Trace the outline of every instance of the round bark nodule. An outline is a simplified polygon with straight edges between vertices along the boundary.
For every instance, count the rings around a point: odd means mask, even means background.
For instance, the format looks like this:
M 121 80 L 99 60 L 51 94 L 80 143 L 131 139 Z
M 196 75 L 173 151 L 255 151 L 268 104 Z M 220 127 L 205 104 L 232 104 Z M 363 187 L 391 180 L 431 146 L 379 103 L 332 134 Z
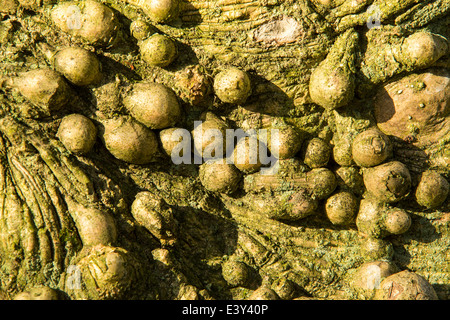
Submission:
M 379 288 L 382 281 L 386 278 L 394 274 L 398 271 L 397 267 L 392 263 L 385 261 L 374 261 L 370 262 L 367 262 L 360 266 L 357 271 L 352 280 L 352 287 L 357 288 L 355 289 L 369 290 L 371 291 Z
M 70 95 L 70 89 L 68 84 L 60 73 L 50 69 L 43 68 L 30 71 L 24 73 L 14 80 L 14 82 L 21 94 L 33 104 L 40 107 L 47 115 L 51 115 L 53 113 L 62 109 L 65 104 L 69 101 Z
M 318 207 L 318 201 L 312 198 L 306 190 L 302 189 L 292 195 L 288 201 L 289 205 L 291 205 L 290 212 L 289 216 L 287 220 L 293 220 L 293 221 L 305 218 L 315 213 Z
M 427 32 L 420 31 L 414 33 L 405 39 L 405 40 L 401 47 L 401 53 L 399 56 L 399 60 L 406 65 L 418 68 L 422 68 L 431 66 L 435 62 L 444 55 L 445 55 L 448 50 L 448 42 L 444 37 Z
M 374 115 L 378 127 L 384 134 L 396 137 L 406 141 L 413 137 L 413 145 L 417 147 L 423 147 L 432 145 L 444 138 L 450 133 L 450 101 L 448 98 L 450 95 L 450 74 L 448 70 L 444 68 L 438 69 L 428 69 L 417 73 L 413 73 L 398 80 L 389 83 L 378 90 L 374 98 Z
M 140 41 L 144 40 L 148 38 L 154 33 L 156 32 L 156 28 L 155 28 L 146 22 L 142 20 L 134 20 L 130 25 L 130 32 L 132 36 L 136 39 Z
M 401 209 L 396 208 L 387 211 L 384 220 L 384 224 L 386 231 L 392 234 L 402 234 L 409 230 L 411 223 L 411 219 L 409 215 L 405 211 Z
M 271 130 L 267 140 L 268 147 L 274 157 L 278 159 L 286 159 L 293 158 L 301 148 L 302 144 L 302 136 L 300 132 L 296 128 L 292 126 L 287 125 L 280 128 L 274 128 Z
M 179 13 L 180 5 L 180 0 L 144 0 L 139 2 L 140 6 L 146 15 L 155 23 L 166 23 L 171 21 L 177 18 Z
M 447 180 L 443 176 L 436 172 L 431 171 L 427 171 L 421 174 L 421 178 L 416 190 L 415 195 L 418 204 L 427 208 L 437 208 L 443 204 L 447 198 L 449 193 L 450 186 Z
M 95 144 L 97 135 L 97 129 L 93 122 L 88 118 L 82 115 L 78 114 L 72 114 L 63 118 L 58 129 L 57 136 L 68 150 L 76 154 L 85 154 L 89 152 Z
M 102 78 L 101 69 L 101 65 L 95 54 L 85 49 L 78 47 L 68 47 L 56 53 L 54 60 L 55 69 L 62 74 L 72 83 L 78 86 L 85 86 L 97 83 Z
M 124 117 L 108 121 L 105 125 L 105 129 L 102 137 L 106 147 L 113 156 L 120 160 L 134 164 L 145 164 L 152 161 L 158 149 L 158 142 L 155 133 L 138 122 Z
M 380 201 L 391 203 L 397 202 L 403 199 L 409 194 L 411 185 L 411 177 L 409 171 L 405 165 L 398 161 L 392 161 L 366 170 L 363 174 L 364 183 L 368 192 L 378 199 Z
M 337 185 L 337 180 L 335 174 L 327 168 L 316 168 L 307 173 L 307 177 L 306 179 L 309 185 L 309 189 L 312 193 L 313 198 L 318 199 L 326 199 L 336 189 Z
M 241 174 L 237 168 L 231 164 L 227 164 L 222 158 L 217 160 L 210 160 L 201 165 L 199 169 L 199 174 L 200 180 L 203 186 L 208 190 L 213 192 L 226 193 L 230 194 L 237 190 L 238 187 L 241 180 Z
M 223 263 L 222 268 L 222 275 L 226 282 L 232 287 L 245 287 L 248 283 L 250 279 L 250 273 L 249 268 L 244 262 L 238 261 L 230 260 Z
M 260 155 L 264 153 L 263 149 L 268 148 L 265 144 L 261 142 L 255 137 L 251 136 L 252 137 L 244 137 L 240 139 L 237 143 L 233 152 L 232 157 L 235 166 L 241 171 L 246 174 L 257 172 L 263 165 L 261 161 L 262 160 Z
M 177 56 L 178 52 L 177 46 L 173 40 L 166 36 L 161 34 L 155 34 L 144 40 L 139 44 L 142 60 L 152 66 L 163 67 L 167 67 L 174 61 Z
M 360 246 L 361 253 L 363 258 L 367 261 L 386 260 L 391 260 L 394 253 L 394 249 L 392 243 L 386 240 L 370 237 L 366 237 L 362 242 Z
M 251 84 L 250 79 L 247 73 L 235 67 L 231 67 L 224 70 L 215 76 L 214 81 L 214 90 L 216 95 L 222 102 L 229 103 L 237 104 L 244 103 L 245 101 L 251 93 Z
M 191 153 L 192 149 L 191 142 L 191 136 L 187 130 L 182 128 L 168 128 L 160 131 L 159 136 L 162 148 L 165 154 L 170 157 L 182 157 L 186 156 L 185 152 Z
M 304 163 L 308 165 L 311 168 L 318 168 L 323 167 L 327 165 L 331 155 L 331 146 L 326 142 L 319 138 L 314 138 L 309 140 L 306 144 L 304 155 Z
M 102 46 L 112 46 L 117 38 L 120 25 L 116 16 L 113 10 L 107 6 L 99 2 L 92 0 L 86 0 L 84 1 L 71 1 L 58 4 L 52 10 L 50 14 L 52 20 L 59 29 L 72 35 L 79 36 L 91 44 Z
M 208 112 L 201 117 L 201 121 L 199 121 L 197 126 L 193 129 L 192 133 L 194 152 L 197 156 L 201 157 L 206 160 L 218 158 L 222 159 L 226 157 L 233 147 L 233 141 L 228 141 L 231 139 L 226 139 L 226 132 L 229 128 L 226 122 L 212 113 Z
M 325 209 L 327 215 L 329 219 L 333 224 L 338 225 L 347 225 L 353 222 L 358 210 L 359 203 L 357 198 L 351 193 L 346 191 L 342 191 L 335 194 L 328 198 L 326 202 Z
M 380 164 L 386 160 L 392 153 L 392 147 L 388 137 L 376 128 L 371 128 L 357 135 L 353 141 L 352 148 L 352 153 L 353 159 L 357 165 L 364 167 L 372 167 Z
M 405 270 L 406 271 L 399 272 L 389 276 L 382 281 L 375 295 L 375 300 L 438 300 L 437 294 L 431 284 L 423 277 L 411 271 Z
M 163 84 L 155 83 L 139 83 L 134 85 L 132 91 L 123 99 L 123 104 L 135 119 L 146 126 L 151 129 L 163 129 L 174 126 L 181 118 L 182 112 L 181 107 L 174 92 Z

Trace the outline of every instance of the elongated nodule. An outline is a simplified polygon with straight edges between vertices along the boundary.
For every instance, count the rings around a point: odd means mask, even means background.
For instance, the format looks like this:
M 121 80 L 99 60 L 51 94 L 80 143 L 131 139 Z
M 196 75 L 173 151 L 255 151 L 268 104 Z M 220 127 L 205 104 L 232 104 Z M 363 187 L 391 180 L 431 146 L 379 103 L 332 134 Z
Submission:
M 350 29 L 340 36 L 336 41 L 325 60 L 321 62 L 317 68 L 312 72 L 309 85 L 309 90 L 310 96 L 313 102 L 328 110 L 336 109 L 345 106 L 353 99 L 355 87 L 354 64 L 355 60 L 354 55 L 358 40 L 358 34 L 354 31 Z

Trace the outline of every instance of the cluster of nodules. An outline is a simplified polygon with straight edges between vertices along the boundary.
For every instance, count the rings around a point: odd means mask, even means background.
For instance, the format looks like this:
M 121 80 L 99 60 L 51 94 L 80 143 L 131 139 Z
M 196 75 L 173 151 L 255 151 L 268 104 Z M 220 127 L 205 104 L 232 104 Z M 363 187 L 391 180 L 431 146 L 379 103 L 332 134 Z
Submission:
M 309 92 L 311 100 L 315 103 L 328 110 L 337 109 L 347 106 L 354 98 L 357 85 L 356 78 L 356 63 L 355 52 L 359 45 L 359 35 L 355 30 L 349 29 L 337 37 L 327 56 L 313 71 L 310 78 L 309 87 Z M 442 57 L 446 55 L 449 49 L 448 42 L 444 37 L 424 31 L 418 31 L 406 38 L 403 42 L 394 45 L 387 51 L 393 55 L 385 58 L 387 59 L 393 59 L 397 65 L 392 67 L 394 68 L 407 71 L 427 68 L 432 66 Z M 372 72 L 376 73 L 379 66 L 375 64 L 366 67 L 373 68 Z M 381 50 L 379 54 L 384 54 Z
M 366 191 L 363 198 L 359 204 L 359 211 L 356 218 L 356 224 L 360 232 L 373 238 L 382 238 L 391 234 L 401 234 L 409 230 L 411 219 L 406 211 L 393 205 L 405 199 L 412 193 L 413 183 L 409 170 L 404 164 L 398 161 L 390 161 L 393 152 L 391 143 L 388 137 L 376 128 L 371 128 L 355 136 L 351 146 L 352 161 L 361 168 L 364 184 Z M 443 204 L 449 194 L 449 184 L 445 177 L 434 171 L 430 170 L 422 173 L 415 191 L 415 198 L 417 203 L 425 209 L 435 209 Z M 333 206 L 334 210 L 339 207 Z
M 407 232 L 411 225 L 411 218 L 406 210 L 395 207 L 395 203 L 408 198 L 413 191 L 414 184 L 409 171 L 405 165 L 398 161 L 388 161 L 392 153 L 392 148 L 388 137 L 376 128 L 371 128 L 357 135 L 353 141 L 351 149 L 353 162 L 362 168 L 364 184 L 366 191 L 359 204 L 359 209 L 356 216 L 356 224 L 358 231 L 364 236 L 360 248 L 362 255 L 367 262 L 359 267 L 351 282 L 351 286 L 357 293 L 366 298 L 397 300 L 408 300 L 437 299 L 437 295 L 429 282 L 417 274 L 406 270 L 401 273 L 392 261 L 394 251 L 391 243 L 384 238 L 390 235 L 398 235 Z M 449 191 L 449 182 L 436 171 L 428 170 L 420 175 L 415 187 L 414 197 L 417 204 L 425 209 L 436 209 L 446 201 Z M 325 211 L 336 210 L 339 206 L 332 206 Z
M 109 47 L 117 43 L 120 37 L 121 29 L 120 23 L 113 10 L 106 6 L 98 2 L 91 0 L 66 2 L 58 5 L 51 11 L 51 17 L 56 26 L 63 31 L 69 34 L 80 37 L 92 44 Z M 177 56 L 177 47 L 174 40 L 158 31 L 154 26 L 142 20 L 132 21 L 130 28 L 131 35 L 137 39 L 142 60 L 152 66 L 165 67 L 171 64 Z M 143 1 L 139 1 L 137 5 L 154 24 L 165 23 L 169 22 L 177 18 L 180 5 L 178 0 L 166 0 L 162 1 L 148 0 Z
M 235 143 L 225 139 L 227 129 L 231 129 L 225 120 L 211 113 L 202 115 L 202 124 L 192 131 L 194 151 L 201 155 L 208 149 L 224 155 L 232 142 L 232 164 L 211 152 L 212 160 L 200 165 L 199 175 L 202 185 L 211 192 L 231 194 L 238 190 L 244 175 L 252 182 L 264 164 L 258 156 L 264 153 L 258 150 L 265 147 L 281 161 L 292 159 L 302 150 L 303 162 L 310 170 L 298 180 L 306 189 L 282 193 L 281 198 L 273 197 L 275 203 L 273 218 L 292 220 L 305 218 L 318 210 L 318 200 L 325 200 L 325 212 L 332 224 L 349 225 L 355 222 L 359 232 L 367 236 L 362 249 L 372 260 L 391 259 L 392 247 L 383 237 L 405 233 L 411 225 L 411 218 L 405 210 L 395 207 L 395 203 L 405 199 L 411 194 L 413 183 L 409 170 L 399 161 L 390 161 L 393 148 L 388 137 L 376 128 L 371 128 L 359 134 L 351 141 L 340 141 L 332 150 L 329 143 L 316 137 L 303 144 L 303 137 L 296 127 L 283 123 L 272 128 L 277 130 L 277 139 L 267 138 L 264 143 L 256 136 L 245 136 Z M 148 82 L 135 83 L 121 102 L 132 117 L 120 117 L 104 121 L 101 133 L 92 120 L 80 114 L 71 114 L 62 119 L 57 135 L 67 150 L 77 154 L 88 154 L 92 149 L 99 133 L 102 141 L 111 154 L 118 159 L 132 164 L 146 164 L 153 160 L 160 146 L 167 156 L 172 156 L 175 148 L 185 141 L 174 139 L 175 126 L 182 116 L 181 106 L 175 93 L 163 84 Z M 54 69 L 39 69 L 27 72 L 13 80 L 12 85 L 45 115 L 61 110 L 70 100 L 72 92 L 68 82 L 75 86 L 85 87 L 99 83 L 102 77 L 101 63 L 94 53 L 81 47 L 68 47 L 57 52 L 51 57 Z M 111 46 L 117 38 L 120 28 L 117 18 L 112 10 L 99 2 L 89 0 L 80 2 L 67 2 L 57 5 L 51 12 L 52 21 L 64 32 L 81 37 L 92 45 Z M 341 59 L 340 51 L 342 43 L 349 41 L 353 47 L 358 37 L 350 31 L 340 37 L 330 55 L 316 68 L 311 77 L 310 94 L 313 101 L 327 109 L 334 109 L 346 105 L 353 98 L 354 80 L 348 67 L 334 62 Z M 170 207 L 161 199 L 148 192 L 143 192 L 137 195 L 131 209 L 134 218 L 165 245 L 169 245 L 175 241 L 173 216 Z M 152 66 L 165 67 L 171 64 L 177 56 L 176 43 L 165 35 L 159 34 L 150 24 L 139 20 L 131 23 L 131 33 L 138 41 L 142 60 Z M 223 103 L 243 104 L 251 93 L 251 80 L 243 70 L 232 67 L 219 72 L 214 79 L 214 93 Z M 420 206 L 431 209 L 440 207 L 448 197 L 449 182 L 437 172 L 427 171 L 422 173 L 415 190 L 415 199 Z M 179 7 L 178 1 L 147 1 L 138 3 L 142 10 L 155 23 L 163 23 L 176 18 Z M 384 271 L 384 263 L 374 262 L 361 268 L 366 280 L 363 285 L 369 285 L 367 274 L 378 279 L 388 274 L 397 277 L 396 284 L 414 281 L 420 284 L 424 281 L 406 272 L 394 273 L 389 264 Z M 249 276 L 245 264 L 231 261 L 223 266 L 224 277 L 231 285 L 241 286 Z M 405 43 L 405 56 L 418 61 L 425 56 L 426 52 L 414 58 L 416 38 L 412 36 Z M 326 168 L 332 155 L 339 167 L 335 173 Z M 208 130 L 219 131 L 222 138 L 208 136 Z M 267 299 L 274 294 L 270 291 L 256 293 Z M 283 296 L 286 284 L 279 284 L 278 296 Z M 435 62 L 437 49 L 428 54 Z M 392 284 L 387 276 L 387 287 Z M 418 34 L 431 41 L 427 35 Z M 270 203 L 264 202 L 270 209 Z M 181 150 L 192 150 L 187 147 Z
M 80 114 L 71 114 L 62 119 L 57 135 L 67 149 L 76 154 L 88 154 L 92 149 L 98 136 L 113 156 L 120 160 L 134 164 L 146 164 L 154 160 L 159 153 L 159 146 L 166 155 L 171 156 L 175 147 L 184 141 L 176 139 L 176 125 L 181 119 L 183 112 L 177 96 L 172 90 L 163 84 L 143 81 L 134 84 L 121 101 L 131 117 L 125 116 L 99 120 L 101 124 L 99 131 L 92 120 Z M 102 80 L 102 68 L 99 59 L 92 51 L 79 47 L 68 47 L 50 55 L 54 69 L 38 69 L 27 72 L 14 79 L 13 85 L 36 107 L 35 114 L 22 114 L 22 116 L 33 116 L 37 114 L 50 115 L 62 109 L 69 101 L 73 92 L 67 82 L 80 87 L 94 86 Z M 80 3 L 70 2 L 57 5 L 51 11 L 52 20 L 62 31 L 81 37 L 92 45 L 111 45 L 119 27 L 117 20 L 112 10 L 103 4 L 91 0 Z M 131 23 L 131 34 L 139 40 L 142 59 L 153 66 L 164 67 L 172 62 L 177 51 L 174 43 L 164 35 L 156 34 L 150 35 L 153 29 L 148 23 L 139 20 Z M 247 73 L 234 67 L 219 71 L 214 80 L 214 90 L 217 97 L 224 103 L 237 104 L 243 103 L 251 93 L 251 83 Z M 214 150 L 228 147 L 225 137 L 228 126 L 225 121 L 211 113 L 205 113 L 202 118 L 202 125 L 192 131 L 193 144 L 198 154 L 202 155 L 207 148 Z M 158 11 L 163 3 L 177 7 L 177 1 L 147 1 L 143 9 L 156 23 L 166 22 L 166 19 L 155 17 L 152 10 Z M 257 170 L 258 164 L 249 169 L 250 164 L 243 160 L 236 160 L 236 163 L 243 163 L 242 171 Z M 207 133 L 218 129 L 223 134 L 222 139 L 212 139 Z M 168 9 L 167 15 L 173 18 L 175 13 Z M 249 142 L 241 147 L 248 148 Z M 185 141 L 189 146 L 192 141 Z M 243 145 L 243 140 L 237 147 Z
M 280 159 L 280 168 L 276 174 L 277 179 L 258 173 L 246 176 L 244 180 L 244 190 L 256 192 L 255 197 L 263 197 L 262 191 L 272 192 L 270 197 L 265 197 L 264 206 L 261 210 L 274 219 L 295 221 L 319 212 L 319 201 L 324 200 L 324 210 L 329 220 L 335 225 L 348 226 L 355 223 L 360 232 L 371 237 L 380 238 L 393 234 L 402 234 L 410 228 L 411 220 L 406 210 L 395 207 L 395 204 L 409 197 L 415 188 L 414 196 L 418 205 L 425 209 L 437 209 L 446 201 L 449 191 L 449 184 L 445 177 L 433 170 L 427 170 L 421 174 L 418 183 L 413 180 L 407 166 L 393 159 L 393 147 L 389 137 L 375 127 L 371 127 L 352 138 L 336 140 L 332 149 L 329 143 L 319 138 L 314 138 L 305 142 L 289 140 L 288 144 L 296 144 L 295 151 L 302 150 L 297 154 L 293 152 L 290 156 L 292 161 Z M 212 180 L 211 188 L 219 189 L 221 182 L 213 173 L 213 169 L 209 169 L 208 181 Z M 295 165 L 300 160 L 295 155 L 302 155 L 303 163 L 308 167 L 299 172 Z M 328 168 L 331 154 L 335 163 L 340 165 L 333 171 Z M 290 164 L 295 170 L 286 169 Z M 217 175 L 223 173 L 217 170 Z
M 180 119 L 182 111 L 177 97 L 171 89 L 162 84 L 149 82 L 142 82 L 134 85 L 131 91 L 122 101 L 124 106 L 132 117 L 123 116 L 105 120 L 99 131 L 92 120 L 80 114 L 71 114 L 62 119 L 57 135 L 67 149 L 76 154 L 86 154 L 91 151 L 99 135 L 108 150 L 118 159 L 135 164 L 145 164 L 153 160 L 158 151 L 158 137 L 153 130 L 163 130 L 174 126 Z M 42 68 L 26 72 L 6 83 L 20 92 L 33 106 L 33 108 L 21 108 L 21 117 L 43 117 L 50 116 L 60 111 L 70 102 L 74 93 L 70 85 L 85 87 L 98 85 L 102 79 L 102 66 L 96 54 L 84 48 L 76 46 L 68 47 L 55 52 L 47 46 L 43 46 L 46 56 L 51 60 L 52 68 Z M 81 38 L 89 44 L 97 46 L 112 46 L 118 35 L 120 26 L 114 11 L 99 2 L 89 0 L 77 2 L 66 2 L 55 6 L 49 13 L 53 22 L 61 31 Z M 131 33 L 141 41 L 141 55 L 143 60 L 155 66 L 162 67 L 173 61 L 176 51 L 173 41 L 165 36 L 158 34 L 150 35 L 151 26 L 142 21 L 134 21 L 131 25 Z M 144 12 L 156 23 L 166 22 L 176 17 L 178 1 L 145 1 L 140 3 Z M 167 141 L 169 131 L 161 131 L 162 149 L 173 148 L 173 141 Z M 241 85 L 241 79 L 236 79 L 236 87 Z M 243 93 L 238 90 L 238 95 Z

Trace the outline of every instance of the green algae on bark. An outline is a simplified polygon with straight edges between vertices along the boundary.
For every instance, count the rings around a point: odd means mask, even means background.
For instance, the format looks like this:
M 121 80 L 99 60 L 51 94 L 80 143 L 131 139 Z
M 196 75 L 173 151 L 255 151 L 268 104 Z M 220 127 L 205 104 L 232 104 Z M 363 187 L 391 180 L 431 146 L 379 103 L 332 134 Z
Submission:
M 80 266 L 83 276 L 95 270 L 101 279 L 97 283 L 95 277 L 82 283 L 82 291 L 65 288 L 64 269 L 49 271 L 49 265 L 32 281 L 32 272 L 20 265 L 17 278 L 10 272 L 12 263 L 2 263 L 2 289 L 8 288 L 9 292 L 29 291 L 31 287 L 45 283 L 70 293 L 71 298 L 101 299 L 119 297 L 160 298 L 223 298 L 246 299 L 257 287 L 270 288 L 281 298 L 292 298 L 289 288 L 285 291 L 278 286 L 277 279 L 288 279 L 316 298 L 354 298 L 343 278 L 363 262 L 364 257 L 358 244 L 361 236 L 353 227 L 335 227 L 325 218 L 321 204 L 317 213 L 298 221 L 280 221 L 262 217 L 254 207 L 268 203 L 275 193 L 226 196 L 206 191 L 198 180 L 198 167 L 193 165 L 174 166 L 166 160 L 144 165 L 130 165 L 114 159 L 100 143 L 90 157 L 68 156 L 81 162 L 81 166 L 96 187 L 95 195 L 112 210 L 119 229 L 117 242 L 128 251 L 140 255 L 137 270 L 150 273 L 144 278 L 124 276 L 121 265 L 133 265 L 131 258 L 121 259 L 105 248 L 106 258 L 87 249 L 78 254 L 93 253 Z M 67 112 L 80 112 L 94 119 L 115 117 L 127 112 L 122 108 L 120 96 L 132 82 L 148 79 L 163 83 L 185 94 L 182 102 L 188 116 L 178 125 L 190 129 L 201 111 L 210 110 L 229 119 L 232 126 L 255 121 L 265 112 L 278 117 L 287 117 L 286 122 L 306 132 L 309 139 L 318 135 L 328 142 L 331 137 L 336 141 L 347 135 L 351 138 L 369 126 L 370 103 L 352 101 L 348 115 L 350 121 L 326 112 L 311 102 L 308 96 L 309 73 L 325 56 L 336 36 L 328 27 L 335 22 L 332 17 L 327 21 L 318 14 L 310 1 L 283 2 L 279 1 L 250 1 L 244 4 L 231 1 L 211 2 L 201 1 L 183 1 L 179 19 L 166 25 L 158 25 L 158 29 L 179 41 L 181 54 L 175 64 L 166 69 L 149 66 L 138 58 L 134 39 L 125 37 L 124 46 L 95 50 L 105 68 L 105 83 L 99 88 L 79 90 L 67 106 Z M 414 270 L 430 280 L 440 297 L 448 298 L 448 275 L 442 272 L 446 265 L 444 248 L 448 248 L 447 205 L 423 213 L 413 201 L 396 203 L 401 208 L 408 207 L 412 213 L 411 232 L 388 237 L 394 245 L 395 254 L 393 259 L 401 268 Z M 245 106 L 234 108 L 217 103 L 210 95 L 200 105 L 190 105 L 197 93 L 195 80 L 180 88 L 174 75 L 188 70 L 198 63 L 204 76 L 211 78 L 224 66 L 234 65 L 250 73 L 255 90 Z M 38 12 L 25 10 L 13 24 L 22 23 L 22 28 L 6 34 L 12 40 L 0 48 L 7 51 L 4 74 L 31 69 L 33 63 L 41 64 L 41 55 L 33 51 L 36 39 L 33 35 L 40 34 L 51 44 L 80 44 L 81 40 L 34 22 L 43 16 Z M 129 207 L 138 191 L 147 190 L 162 197 L 174 210 L 174 218 L 180 228 L 182 241 L 169 250 L 160 248 L 161 244 L 129 215 Z M 229 257 L 235 257 L 256 271 L 257 284 L 249 288 L 230 288 L 222 278 L 221 266 Z M 442 17 L 443 9 L 435 10 L 440 1 L 433 1 L 431 6 L 415 7 L 404 15 L 408 28 Z M 141 10 L 114 0 L 106 0 L 102 2 L 114 9 L 124 28 L 135 19 L 149 20 Z M 51 251 L 44 230 L 37 233 L 42 245 L 42 256 L 30 261 L 33 270 L 39 269 L 39 263 L 51 261 Z M 49 118 L 44 121 L 23 120 L 35 130 L 45 132 L 52 136 L 56 131 L 59 119 Z M 44 157 L 59 175 L 58 163 L 67 152 L 61 145 L 58 151 Z M 8 91 L 0 97 L 2 104 L 19 108 L 20 100 Z M 15 242 L 17 236 L 9 242 L 8 256 L 20 257 L 21 243 Z M 279 191 L 293 190 L 285 174 L 283 182 L 271 184 Z M 61 233 L 65 242 L 76 243 L 77 231 Z M 274 26 L 286 26 L 287 21 L 298 28 L 274 33 Z M 382 57 L 383 48 L 375 36 L 370 41 L 381 49 L 369 55 Z M 438 170 L 445 173 L 445 157 L 434 163 Z M 335 11 L 336 15 L 353 12 L 348 4 Z M 57 190 L 51 177 L 44 188 Z M 430 16 L 409 18 L 426 9 Z M 19 151 L 10 147 L 6 138 L 7 154 Z M 437 150 L 443 155 L 446 149 L 443 141 Z M 364 28 L 357 28 L 363 40 L 367 32 Z M 11 137 L 14 130 L 6 125 L 4 129 Z M 399 33 L 398 40 L 405 39 L 410 33 Z M 305 165 L 300 163 L 298 171 L 308 171 Z M 272 31 L 267 37 L 260 37 L 264 30 Z M 391 74 L 396 75 L 407 69 L 398 68 Z M 338 175 L 335 165 L 332 161 L 329 168 Z M 115 206 L 122 202 L 123 216 Z M 121 285 L 111 279 L 128 279 Z M 363 45 L 355 55 L 363 55 L 365 50 Z M 24 144 L 25 150 L 33 151 L 32 146 Z M 20 182 L 8 182 L 12 189 Z M 434 256 L 433 264 L 429 264 L 428 256 Z M 338 112 L 343 116 L 346 108 L 342 107 Z M 391 79 L 386 75 L 379 84 Z M 416 168 L 424 168 L 421 159 Z M 118 200 L 122 191 L 126 200 Z M 393 19 L 385 21 L 386 25 L 394 23 Z M 95 265 L 84 264 L 95 259 Z M 36 167 L 28 160 L 28 168 Z M 363 89 L 370 95 L 374 91 Z M 94 49 L 83 41 L 89 50 Z

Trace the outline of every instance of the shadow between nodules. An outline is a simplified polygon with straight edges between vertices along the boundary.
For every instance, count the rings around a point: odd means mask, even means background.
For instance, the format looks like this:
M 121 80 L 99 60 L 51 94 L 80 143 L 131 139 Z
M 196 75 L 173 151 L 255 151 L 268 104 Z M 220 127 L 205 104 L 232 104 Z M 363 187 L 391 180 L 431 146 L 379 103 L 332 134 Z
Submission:
M 170 25 L 177 24 L 182 24 L 182 28 L 187 28 L 194 27 L 202 23 L 203 19 L 199 11 L 192 2 L 183 1 L 180 5 L 181 6 L 180 11 L 179 18 Z
M 227 285 L 222 276 L 221 264 L 219 263 L 224 255 L 230 255 L 234 253 L 237 246 L 238 232 L 236 223 L 222 217 L 201 210 L 188 207 L 176 207 L 174 212 L 178 225 L 178 238 L 182 241 L 178 241 L 174 248 L 177 259 L 183 267 L 182 273 L 188 278 L 190 283 L 199 288 L 208 288 L 209 293 L 219 299 L 225 299 L 231 297 L 221 295 L 228 294 L 223 292 L 222 287 Z
M 287 116 L 292 109 L 294 109 L 294 102 L 283 90 L 273 83 L 266 79 L 260 76 L 250 72 L 249 74 L 252 84 L 252 94 L 242 106 L 244 108 L 250 111 L 275 116 Z
M 377 120 L 377 123 L 384 123 L 390 120 L 396 113 L 395 106 L 394 102 L 388 91 L 384 88 L 380 88 L 378 92 L 374 98 L 377 106 L 381 106 L 381 108 L 374 107 L 374 115 Z

